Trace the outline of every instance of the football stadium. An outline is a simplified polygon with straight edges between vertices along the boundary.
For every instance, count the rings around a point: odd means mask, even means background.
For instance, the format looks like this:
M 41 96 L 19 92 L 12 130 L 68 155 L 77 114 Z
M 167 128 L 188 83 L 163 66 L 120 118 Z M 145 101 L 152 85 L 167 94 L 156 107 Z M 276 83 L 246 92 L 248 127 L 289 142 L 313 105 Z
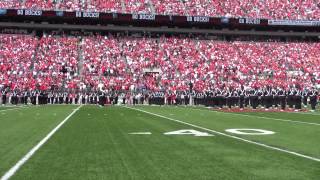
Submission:
M 0 180 L 52 180 L 95 179 L 118 180 L 202 180 L 320 180 L 320 112 L 319 108 L 320 86 L 320 3 L 314 0 L 227 0 L 223 1 L 211 0 L 0 0 Z

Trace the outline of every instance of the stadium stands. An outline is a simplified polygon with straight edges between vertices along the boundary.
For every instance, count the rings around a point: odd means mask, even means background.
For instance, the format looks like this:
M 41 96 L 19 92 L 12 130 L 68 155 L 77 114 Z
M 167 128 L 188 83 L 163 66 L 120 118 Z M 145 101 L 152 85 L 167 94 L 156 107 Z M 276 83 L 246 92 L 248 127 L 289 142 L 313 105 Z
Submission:
M 5 35 L 1 34 L 0 37 L 0 84 L 7 85 L 12 89 L 18 88 L 16 89 L 34 88 L 36 82 L 33 78 L 32 73 L 32 68 L 33 64 L 32 64 L 35 52 L 37 43 L 37 39 L 31 36 L 27 35 Z
M 190 81 L 194 82 L 196 90 L 201 90 L 214 87 L 230 86 L 239 87 L 241 84 L 249 87 L 261 87 L 271 84 L 277 86 L 286 87 L 298 84 L 303 87 L 311 86 L 319 76 L 320 68 L 314 65 L 319 63 L 316 53 L 320 43 L 292 43 L 270 42 L 226 42 L 202 40 L 172 38 L 148 39 L 144 38 L 140 39 L 128 38 L 114 38 L 90 37 L 84 44 L 86 62 L 90 67 L 95 67 L 93 72 L 102 76 L 111 74 L 105 72 L 106 70 L 118 75 L 113 78 L 121 79 L 116 83 L 122 84 L 128 89 L 130 85 L 138 86 L 139 82 L 145 82 L 146 89 L 158 90 L 162 88 L 173 90 L 186 90 Z M 153 78 L 144 74 L 144 68 L 153 69 L 160 69 L 160 74 L 155 73 Z M 96 71 L 97 68 L 102 71 Z
M 152 13 L 151 5 L 149 1 L 147 0 L 125 0 L 126 10 L 127 8 L 126 12 L 131 13 L 148 13 L 148 14 Z
M 99 83 L 118 89 L 144 88 L 152 90 L 166 89 L 175 90 L 186 90 L 190 81 L 194 83 L 195 89 L 200 90 L 215 87 L 231 86 L 236 87 L 243 85 L 249 87 L 261 87 L 271 84 L 275 86 L 287 87 L 295 84 L 304 87 L 319 83 L 320 75 L 320 68 L 314 64 L 320 64 L 317 51 L 320 47 L 320 43 L 304 43 L 262 42 L 243 42 L 239 41 L 229 42 L 172 37 L 168 38 L 142 38 L 103 36 L 84 37 L 81 44 L 78 38 L 66 37 L 45 36 L 39 39 L 33 36 L 21 35 L 1 35 L 1 78 L 0 82 L 18 88 L 34 88 L 36 83 L 48 88 L 52 85 L 64 86 L 70 83 L 75 87 L 79 80 L 79 65 L 82 70 L 80 75 L 87 86 L 97 87 Z
M 103 12 L 122 12 L 122 8 L 121 1 L 117 0 L 110 0 L 106 1 L 102 0 L 90 0 L 89 2 L 88 0 L 84 7 L 87 7 L 87 10 Z
M 102 84 L 109 88 L 118 90 L 147 89 L 155 91 L 163 89 L 172 90 L 188 90 L 190 81 L 194 83 L 194 88 L 199 91 L 217 87 L 238 87 L 242 85 L 246 87 L 263 87 L 271 84 L 276 87 L 281 87 L 285 88 L 295 85 L 302 87 L 310 87 L 320 83 L 320 71 L 318 53 L 320 43 L 268 42 L 236 41 L 232 42 L 208 40 L 200 40 L 189 38 L 167 37 L 153 38 L 115 37 L 111 35 L 107 36 L 88 36 L 81 39 L 73 37 L 46 36 L 39 38 L 29 35 L 0 35 L 0 84 L 20 89 L 40 87 L 46 89 L 52 86 L 75 88 L 81 85 L 96 88 Z
M 0 53 L 0 83 L 8 86 L 12 89 L 35 89 L 37 86 L 43 89 L 47 89 L 51 87 L 51 85 L 64 86 L 62 85 L 71 83 L 77 75 L 78 69 L 78 42 L 77 38 L 63 37 L 44 37 L 39 40 L 38 38 L 32 36 L 22 35 L 0 35 L 0 42 L 1 46 Z
M 48 88 L 52 85 L 62 86 L 62 84 L 69 84 L 69 82 L 73 80 L 73 78 L 77 76 L 78 70 L 78 58 L 79 60 L 78 51 L 78 39 L 73 37 L 63 37 L 45 36 L 39 40 L 39 46 L 37 50 L 36 57 L 34 63 L 33 74 L 38 80 L 40 82 Z
M 48 0 L 44 1 L 40 0 L 2 0 L 0 3 L 0 8 L 25 8 L 59 10 L 68 10 L 77 11 L 82 10 L 87 11 L 111 12 L 134 13 L 152 13 L 163 14 L 186 15 L 209 16 L 245 17 L 256 18 L 279 19 L 320 20 L 320 6 L 318 2 L 314 0 L 297 1 L 263 0 L 228 0 L 224 1 L 214 0 L 125 0 L 121 1 L 111 0 L 106 1 L 100 0 Z
M 39 9 L 46 10 L 55 9 L 55 8 L 54 4 L 55 6 L 54 0 L 25 0 L 24 5 L 23 2 L 21 2 L 23 6 L 21 6 L 29 9 Z
M 1 0 L 0 3 L 0 8 L 15 8 L 13 9 L 19 8 L 23 8 L 22 4 L 20 0 Z

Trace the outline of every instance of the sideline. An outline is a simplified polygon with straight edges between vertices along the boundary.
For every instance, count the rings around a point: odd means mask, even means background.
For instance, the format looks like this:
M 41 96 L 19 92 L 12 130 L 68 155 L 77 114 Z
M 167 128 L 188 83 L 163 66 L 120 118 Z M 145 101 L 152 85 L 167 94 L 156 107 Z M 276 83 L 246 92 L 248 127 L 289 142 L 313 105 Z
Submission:
M 275 121 L 290 122 L 290 123 L 303 124 L 313 125 L 320 126 L 320 123 L 315 123 L 309 122 L 299 121 L 284 119 L 274 118 L 262 116 L 255 115 L 251 115 L 238 113 L 224 112 L 212 110 L 202 109 L 192 108 L 190 108 L 188 109 L 203 111 L 219 113 L 233 115 L 237 116 L 252 117 L 263 119 L 269 119 Z
M 11 108 L 0 110 L 0 112 L 3 112 L 12 110 L 16 110 L 30 108 L 28 107 L 17 107 L 15 108 Z

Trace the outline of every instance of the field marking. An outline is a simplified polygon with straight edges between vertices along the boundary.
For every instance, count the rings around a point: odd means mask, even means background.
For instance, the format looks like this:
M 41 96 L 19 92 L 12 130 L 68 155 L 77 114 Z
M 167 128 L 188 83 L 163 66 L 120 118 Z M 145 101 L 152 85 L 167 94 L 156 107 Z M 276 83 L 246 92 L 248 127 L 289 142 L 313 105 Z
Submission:
M 147 114 L 148 114 L 166 119 L 176 122 L 194 127 L 207 131 L 221 135 L 227 137 L 235 139 L 260 146 L 265 147 L 265 148 L 274 150 L 290 154 L 300 157 L 318 162 L 320 162 L 320 159 L 306 155 L 284 149 L 261 143 L 260 143 L 242 138 L 224 133 L 210 129 L 196 125 L 179 120 L 171 118 L 157 114 L 139 109 L 134 108 L 125 106 L 122 106 L 125 108 L 134 110 L 146 113 Z
M 241 116 L 250 117 L 254 117 L 262 119 L 269 119 L 275 121 L 290 122 L 290 123 L 303 124 L 313 125 L 320 126 L 320 124 L 318 123 L 307 122 L 292 120 L 284 119 L 274 118 L 262 116 L 252 115 L 236 113 L 215 111 L 204 109 L 189 108 L 189 109 L 202 111 L 213 112 L 217 113 L 228 114 L 237 116 L 237 115 Z
M 2 110 L 0 110 L 0 112 L 3 112 L 12 110 L 16 110 L 21 109 L 28 108 L 30 107 L 17 107 L 15 108 L 10 108 Z
M 70 119 L 82 106 L 82 105 L 75 109 L 60 123 L 48 134 L 47 134 L 45 138 L 44 138 L 35 146 L 25 155 L 11 168 L 1 177 L 1 180 L 7 180 L 11 178 L 21 167 L 24 164 L 34 155 L 36 151 L 40 149 L 62 126 L 62 125 Z
M 320 114 L 316 112 L 311 113 L 313 112 L 292 112 L 294 115 L 294 113 L 299 114 L 309 115 L 320 116 Z M 287 113 L 291 113 L 289 112 L 284 112 Z
M 244 114 L 236 113 L 232 113 L 224 112 L 214 111 L 218 113 L 230 114 L 243 116 L 248 117 L 256 117 L 262 119 L 268 119 L 276 121 L 288 122 L 292 123 L 303 124 L 313 125 L 320 126 L 320 124 L 319 123 L 315 123 L 309 122 L 300 121 L 285 119 L 273 118 L 264 116 L 252 115 Z
M 153 133 L 149 132 L 131 132 L 133 133 L 129 133 L 127 134 L 136 135 L 150 135 Z
M 234 134 L 245 135 L 270 135 L 275 134 L 275 132 L 267 130 L 259 129 L 250 129 L 243 128 L 239 129 L 227 129 L 224 131 L 229 132 Z M 252 133 L 250 132 L 245 132 L 247 131 L 256 131 Z
M 215 135 L 212 134 L 207 133 L 209 132 L 202 132 L 192 129 L 181 129 L 183 130 L 178 130 L 164 133 L 164 135 L 192 135 L 198 137 L 210 137 Z

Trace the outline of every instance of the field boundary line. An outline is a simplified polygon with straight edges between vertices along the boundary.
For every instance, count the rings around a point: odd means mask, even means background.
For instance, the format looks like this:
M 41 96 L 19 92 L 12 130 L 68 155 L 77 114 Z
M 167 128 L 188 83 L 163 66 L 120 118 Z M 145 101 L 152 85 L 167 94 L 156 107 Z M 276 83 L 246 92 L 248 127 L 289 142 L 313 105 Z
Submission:
M 282 152 L 300 157 L 311 160 L 315 161 L 320 162 L 320 159 L 306 155 L 284 149 L 283 149 L 269 145 L 266 144 L 253 141 L 242 138 L 217 131 L 203 127 L 189 123 L 179 120 L 168 117 L 154 113 L 143 110 L 125 106 L 122 106 L 128 109 L 136 110 L 137 111 L 144 112 L 144 113 L 159 117 L 183 124 L 198 128 L 206 131 L 221 135 L 227 137 L 235 139 L 252 144 L 253 144 L 270 149 Z
M 0 110 L 0 112 L 3 112 L 12 110 L 25 109 L 30 107 L 17 107 L 15 108 L 11 108 Z
M 66 122 L 83 106 L 81 105 L 75 109 L 61 122 L 48 134 L 35 146 L 26 154 L 11 168 L 1 177 L 1 180 L 7 180 L 11 178 L 22 166 L 24 164 L 35 154 L 35 152 L 41 148 L 65 123 Z
M 254 117 L 262 119 L 269 119 L 275 121 L 290 122 L 290 123 L 303 124 L 313 125 L 320 126 L 320 123 L 305 122 L 301 121 L 292 120 L 286 119 L 273 118 L 264 116 L 251 115 L 245 114 L 235 113 L 227 112 L 223 112 L 212 110 L 202 109 L 190 108 L 188 109 L 197 110 L 211 112 L 226 114 L 234 115 L 237 116 L 237 115 L 241 116 L 250 117 Z
M 312 112 L 314 113 L 310 112 L 292 112 L 295 113 L 300 114 L 309 115 L 320 116 L 320 114 L 317 112 Z M 289 113 L 291 112 L 287 112 L 285 113 Z
M 253 115 L 243 114 L 237 113 L 233 113 L 223 112 L 215 111 L 215 112 L 227 114 L 231 114 L 244 116 L 249 117 L 255 117 L 263 119 L 270 119 L 276 121 L 280 121 L 293 123 L 304 124 L 313 125 L 320 126 L 320 124 L 319 123 L 315 123 L 309 122 L 300 121 L 285 119 L 274 118 L 263 116 Z

